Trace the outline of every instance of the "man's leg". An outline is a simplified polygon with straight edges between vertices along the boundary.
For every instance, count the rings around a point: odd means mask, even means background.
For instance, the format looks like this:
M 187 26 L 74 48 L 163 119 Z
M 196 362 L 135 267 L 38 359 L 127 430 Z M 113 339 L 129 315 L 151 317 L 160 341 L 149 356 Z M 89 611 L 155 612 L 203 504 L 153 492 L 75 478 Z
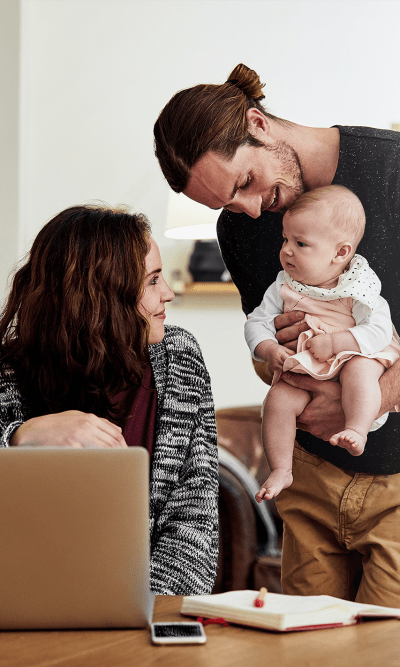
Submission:
M 293 484 L 279 494 L 275 503 L 284 523 L 282 566 L 282 585 L 284 594 L 301 595 L 314 595 L 325 594 L 340 598 L 354 600 L 361 575 L 361 556 L 356 552 L 350 552 L 345 543 L 340 540 L 340 506 L 347 487 L 352 482 L 353 476 L 347 473 L 318 457 L 307 452 L 296 444 L 293 461 Z
M 400 608 L 400 474 L 387 476 L 381 475 L 374 476 L 369 484 L 370 475 L 355 475 L 353 485 L 348 494 L 346 517 L 346 540 L 349 548 L 356 549 L 363 555 L 363 572 L 356 599 L 359 602 Z

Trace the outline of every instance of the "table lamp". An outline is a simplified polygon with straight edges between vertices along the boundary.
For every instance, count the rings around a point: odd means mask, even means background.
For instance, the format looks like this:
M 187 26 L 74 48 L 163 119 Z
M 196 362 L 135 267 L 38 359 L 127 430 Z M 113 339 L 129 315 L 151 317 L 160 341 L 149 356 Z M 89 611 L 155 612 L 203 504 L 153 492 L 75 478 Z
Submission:
M 178 239 L 191 239 L 195 240 L 193 251 L 189 259 L 188 268 L 195 282 L 218 282 L 230 279 L 221 255 L 217 241 L 216 224 L 220 211 L 213 210 L 190 199 L 184 195 L 175 193 L 171 191 L 169 197 L 165 235 L 167 238 Z

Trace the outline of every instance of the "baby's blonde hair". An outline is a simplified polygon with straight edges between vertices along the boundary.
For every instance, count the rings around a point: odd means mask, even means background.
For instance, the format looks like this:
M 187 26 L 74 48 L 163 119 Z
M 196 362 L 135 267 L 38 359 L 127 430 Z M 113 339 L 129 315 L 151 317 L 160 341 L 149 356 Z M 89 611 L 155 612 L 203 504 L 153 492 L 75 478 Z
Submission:
M 320 202 L 326 204 L 331 215 L 329 222 L 334 230 L 344 237 L 340 240 L 351 241 L 354 245 L 353 249 L 354 251 L 363 236 L 365 227 L 365 214 L 364 209 L 360 200 L 352 191 L 345 187 L 340 185 L 330 185 L 317 188 L 313 190 L 306 192 L 299 196 L 287 212 L 291 215 L 307 209 L 315 203 Z

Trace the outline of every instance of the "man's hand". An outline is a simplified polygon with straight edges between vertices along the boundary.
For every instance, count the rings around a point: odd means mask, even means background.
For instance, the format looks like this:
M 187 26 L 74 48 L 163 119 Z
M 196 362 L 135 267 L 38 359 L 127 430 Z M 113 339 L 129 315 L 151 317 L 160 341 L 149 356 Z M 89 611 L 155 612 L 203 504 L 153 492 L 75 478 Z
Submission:
M 252 363 L 255 371 L 258 377 L 267 385 L 271 385 L 273 374 L 267 362 L 259 361 L 252 359 Z
M 292 311 L 290 312 L 282 313 L 275 318 L 274 323 L 276 330 L 276 338 L 280 344 L 294 351 L 297 351 L 297 340 L 300 333 L 309 329 L 309 327 L 306 322 L 301 322 L 304 318 L 304 312 L 298 311 Z
M 281 379 L 294 387 L 300 388 L 310 392 L 312 399 L 303 412 L 299 417 L 297 421 L 297 427 L 323 440 L 328 441 L 336 433 L 344 429 L 345 423 L 344 415 L 341 400 L 341 386 L 340 382 L 332 381 L 325 381 L 317 380 L 309 376 L 297 373 L 284 372 Z
M 319 334 L 309 339 L 306 343 L 306 347 L 317 361 L 324 362 L 331 358 L 334 354 L 333 347 L 333 343 L 331 335 L 322 333 L 324 334 Z
M 72 448 L 116 448 L 127 447 L 121 428 L 104 418 L 74 410 L 36 417 L 26 421 L 15 431 L 10 440 L 10 446 L 56 446 Z

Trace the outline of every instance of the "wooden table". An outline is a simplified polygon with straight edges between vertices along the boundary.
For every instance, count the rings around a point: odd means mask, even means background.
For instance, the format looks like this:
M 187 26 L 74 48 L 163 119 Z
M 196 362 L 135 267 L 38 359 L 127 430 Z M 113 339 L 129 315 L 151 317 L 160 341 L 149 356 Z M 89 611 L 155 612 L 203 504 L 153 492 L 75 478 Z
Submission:
M 0 632 L 0 667 L 154 667 L 262 667 L 377 667 L 400 667 L 400 620 L 384 620 L 336 629 L 280 634 L 231 625 L 227 628 L 210 624 L 206 627 L 207 641 L 206 645 L 176 646 L 155 646 L 151 644 L 149 630 L 42 631 Z M 179 614 L 181 598 L 157 596 L 152 620 L 157 621 L 191 620 Z

